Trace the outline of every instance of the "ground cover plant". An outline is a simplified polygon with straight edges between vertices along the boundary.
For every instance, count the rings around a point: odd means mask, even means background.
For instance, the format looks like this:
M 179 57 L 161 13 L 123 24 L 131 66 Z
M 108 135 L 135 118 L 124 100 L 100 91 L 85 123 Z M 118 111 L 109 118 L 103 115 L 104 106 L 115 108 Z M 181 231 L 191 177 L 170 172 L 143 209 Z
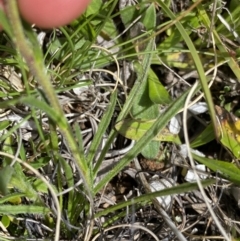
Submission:
M 33 26 L 20 19 L 16 1 L 7 2 L 7 13 L 0 11 L 0 22 L 4 30 L 0 34 L 1 67 L 0 84 L 0 240 L 186 240 L 239 240 L 240 234 L 239 192 L 240 174 L 239 168 L 240 146 L 239 94 L 239 18 L 240 6 L 238 0 L 232 0 L 226 3 L 219 1 L 153 1 L 93 0 L 84 14 L 67 26 L 46 30 Z

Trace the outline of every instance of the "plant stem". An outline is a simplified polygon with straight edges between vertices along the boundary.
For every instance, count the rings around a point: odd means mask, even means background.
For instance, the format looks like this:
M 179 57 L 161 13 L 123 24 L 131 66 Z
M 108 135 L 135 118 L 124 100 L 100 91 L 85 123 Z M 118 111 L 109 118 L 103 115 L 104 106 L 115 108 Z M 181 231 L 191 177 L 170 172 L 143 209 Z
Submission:
M 16 47 L 19 51 L 21 55 L 25 60 L 28 66 L 31 73 L 36 79 L 42 88 L 45 95 L 52 108 L 53 108 L 56 114 L 60 118 L 57 124 L 68 145 L 76 163 L 77 168 L 84 183 L 87 191 L 89 195 L 90 201 L 92 198 L 92 182 L 89 170 L 85 160 L 82 160 L 78 150 L 78 147 L 75 141 L 73 133 L 70 127 L 55 93 L 54 87 L 51 83 L 50 79 L 43 62 L 43 58 L 37 58 L 34 54 L 33 48 L 26 39 L 24 35 L 24 30 L 22 26 L 20 17 L 18 11 L 17 0 L 6 0 L 5 3 L 7 15 L 13 30 L 14 36 L 13 40 Z

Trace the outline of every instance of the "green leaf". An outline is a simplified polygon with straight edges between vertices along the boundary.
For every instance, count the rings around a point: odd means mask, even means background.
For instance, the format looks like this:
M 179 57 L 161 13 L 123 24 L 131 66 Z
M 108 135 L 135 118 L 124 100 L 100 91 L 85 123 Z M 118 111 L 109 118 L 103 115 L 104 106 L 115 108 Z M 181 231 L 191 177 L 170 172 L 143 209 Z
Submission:
M 149 97 L 149 87 L 146 79 L 143 83 L 142 81 L 141 87 L 136 94 L 131 112 L 134 118 L 139 119 L 153 119 L 159 116 L 159 109 L 157 104 L 153 103 Z M 135 63 L 134 68 L 138 76 L 142 76 L 144 71 L 141 66 L 140 67 L 138 63 Z M 151 69 L 147 70 L 150 71 L 150 70 Z
M 126 29 L 129 25 L 132 24 L 137 17 L 140 16 L 145 8 L 143 5 L 143 3 L 136 8 L 136 6 L 129 6 L 127 5 L 123 7 L 120 7 L 120 16 L 123 23 Z
M 223 177 L 239 185 L 240 185 L 240 170 L 235 164 L 226 162 L 227 161 L 216 160 L 199 156 L 194 154 L 192 154 L 194 159 L 199 162 L 205 165 L 210 169 L 218 173 Z
M 6 166 L 0 170 L 0 192 L 4 195 L 6 195 L 8 192 L 8 186 L 11 179 L 12 175 L 14 171 L 13 167 L 10 166 L 8 165 Z
M 3 11 L 2 7 L 0 10 L 0 23 L 4 30 L 5 31 L 6 31 L 9 36 L 9 37 L 13 38 L 13 36 L 12 29 L 10 25 L 9 20 L 6 15 L 5 11 Z
M 36 200 L 39 198 L 38 194 L 33 188 L 31 184 L 27 179 L 20 164 L 19 163 L 15 163 L 14 168 L 15 170 L 13 174 L 12 175 L 10 183 L 11 185 L 19 190 L 24 193 L 26 197 L 32 200 Z
M 64 158 L 60 157 L 59 158 L 59 162 L 60 160 L 61 167 L 64 171 L 64 175 L 66 180 L 66 183 L 68 187 L 73 187 L 74 185 L 74 173 L 73 173 L 71 165 L 67 162 L 66 161 Z M 74 201 L 74 195 L 76 195 L 74 189 L 73 189 L 68 192 L 68 209 L 69 219 L 72 215 L 71 214 L 76 211 L 73 209 Z
M 87 155 L 87 159 L 88 163 L 92 165 L 94 158 L 96 155 L 96 150 L 98 150 L 104 135 L 106 132 L 112 119 L 115 108 L 116 103 L 117 99 L 117 91 L 113 92 L 115 93 L 112 93 L 108 107 L 102 118 L 100 123 L 99 124 L 98 129 L 93 139 L 91 144 Z M 94 177 L 96 177 L 99 167 L 100 167 L 103 160 L 102 159 L 98 159 L 95 166 L 94 165 L 93 173 Z
M 206 144 L 215 139 L 215 136 L 212 123 L 210 124 L 204 129 L 202 133 L 195 138 L 191 143 L 191 148 L 195 148 Z
M 36 179 L 32 184 L 33 188 L 38 192 L 44 193 L 48 193 L 48 186 L 40 179 Z M 55 191 L 57 194 L 56 186 L 52 185 L 51 185 L 52 187 Z
M 115 39 L 116 36 L 117 38 L 117 34 L 118 32 L 116 30 L 116 26 L 115 26 L 113 21 L 112 19 L 108 19 L 105 24 L 102 30 L 102 36 L 105 40 L 114 39 L 115 43 L 119 43 L 120 38 Z
M 21 197 L 22 197 L 26 196 L 22 193 L 10 193 L 12 194 L 7 194 L 7 195 L 1 198 L 0 199 L 0 204 L 7 202 L 10 202 L 14 204 L 19 204 L 21 201 Z
M 14 151 L 13 146 L 14 140 L 13 136 L 7 136 L 9 137 L 5 139 L 4 144 L 2 150 L 2 151 L 9 154 L 14 155 Z M 3 166 L 7 166 L 11 164 L 12 160 L 10 157 L 4 157 L 3 162 Z
M 85 13 L 87 17 L 88 16 L 89 16 L 93 14 L 97 14 L 100 10 L 102 5 L 102 1 L 100 0 L 92 0 L 90 5 L 88 7 Z
M 11 122 L 8 120 L 3 120 L 5 121 L 1 121 L 0 124 L 0 130 L 6 130 L 6 129 L 10 124 Z
M 153 4 L 150 4 L 146 11 L 144 12 L 141 20 L 144 25 L 147 31 L 148 30 L 152 30 L 156 25 L 156 18 L 157 20 L 156 14 L 155 3 L 151 3 Z
M 95 135 L 91 144 L 87 155 L 87 159 L 88 163 L 92 163 L 95 155 L 96 155 L 96 150 L 98 149 L 102 139 L 109 125 L 113 115 L 115 108 L 117 97 L 117 91 L 116 91 L 112 93 L 108 107 L 102 118 L 100 123 L 99 124 L 98 129 Z
M 38 169 L 43 167 L 47 165 L 51 159 L 51 157 L 47 156 L 43 157 L 40 157 L 34 160 L 34 162 L 29 163 L 34 169 Z
M 172 103 L 171 102 L 171 98 L 169 94 L 156 75 L 153 70 L 150 69 L 148 75 L 148 84 L 149 96 L 152 102 L 158 104 L 164 104 L 164 105 Z
M 10 216 L 4 215 L 3 214 L 1 221 L 5 228 L 8 228 L 9 224 L 10 226 L 11 221 L 9 217 Z
M 2 215 L 6 215 L 13 214 L 11 215 L 22 214 L 30 213 L 33 214 L 46 214 L 50 212 L 52 212 L 46 207 L 30 205 L 16 205 L 18 206 L 10 205 L 0 205 L 0 214 Z
M 152 126 L 156 120 L 137 120 L 127 119 L 117 123 L 115 126 L 116 130 L 122 135 L 129 139 L 136 140 L 138 140 L 144 136 L 149 130 Z M 164 128 L 164 129 L 154 136 L 153 140 L 156 141 L 160 141 L 173 142 L 177 144 L 181 144 L 181 142 L 178 136 L 171 133 L 170 132 L 167 128 Z
M 161 143 L 156 141 L 151 141 L 150 143 L 146 144 L 141 151 L 141 154 L 147 159 L 153 159 L 157 158 L 158 154 L 159 154 L 160 146 Z
M 141 88 L 136 95 L 132 110 L 132 114 L 135 118 L 139 119 L 143 119 L 145 120 L 157 118 L 159 115 L 159 110 L 158 105 L 152 102 L 149 97 L 149 92 L 148 88 L 149 88 L 147 80 L 147 78 L 142 84 Z M 159 151 L 160 146 L 160 142 L 151 142 L 147 144 L 146 144 L 142 150 L 141 153 L 145 158 L 151 159 L 156 157 Z M 138 75 L 142 76 L 142 68 L 137 68 L 137 64 L 134 66 L 136 70 Z

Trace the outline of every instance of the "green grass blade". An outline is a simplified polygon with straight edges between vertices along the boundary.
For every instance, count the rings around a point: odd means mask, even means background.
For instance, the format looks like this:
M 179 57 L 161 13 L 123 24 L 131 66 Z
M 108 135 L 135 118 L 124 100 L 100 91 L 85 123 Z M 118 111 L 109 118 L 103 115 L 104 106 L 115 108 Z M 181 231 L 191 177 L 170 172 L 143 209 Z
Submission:
M 117 98 L 117 91 L 116 91 L 112 93 L 108 107 L 108 108 L 102 118 L 100 123 L 99 123 L 97 132 L 94 136 L 93 140 L 90 146 L 87 157 L 87 161 L 89 164 L 92 163 L 94 158 L 96 154 L 96 149 L 97 151 L 100 144 L 104 134 L 106 131 L 112 118 L 113 112 L 114 112 Z
M 95 214 L 95 218 L 96 218 L 109 214 L 109 213 L 126 207 L 131 205 L 135 205 L 141 202 L 146 202 L 153 198 L 170 195 L 178 194 L 192 191 L 198 189 L 198 187 L 197 183 L 185 183 L 183 184 L 163 190 L 151 193 L 148 193 L 127 201 L 122 202 L 116 205 L 110 207 L 105 210 L 102 211 Z M 201 182 L 204 187 L 205 187 L 212 184 L 216 182 L 214 179 L 208 179 L 210 180 L 205 180 Z

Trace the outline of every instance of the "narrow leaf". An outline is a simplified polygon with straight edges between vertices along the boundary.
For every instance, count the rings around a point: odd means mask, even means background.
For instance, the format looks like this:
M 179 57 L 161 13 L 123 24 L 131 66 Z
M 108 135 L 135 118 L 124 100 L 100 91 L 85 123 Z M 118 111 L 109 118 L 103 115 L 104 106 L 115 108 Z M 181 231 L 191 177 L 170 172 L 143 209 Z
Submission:
M 50 212 L 50 210 L 48 208 L 40 206 L 26 205 L 16 205 L 18 206 L 10 205 L 0 205 L 0 214 L 2 215 L 6 215 L 13 214 L 11 215 L 22 214 L 30 213 L 33 214 L 46 214 Z
M 217 160 L 212 159 L 198 156 L 199 155 L 192 154 L 194 159 L 203 164 L 213 171 L 217 172 L 222 176 L 227 179 L 239 185 L 240 185 L 240 169 L 233 164 L 234 163 L 229 163 L 225 161 Z
M 97 150 L 100 144 L 104 134 L 106 131 L 112 118 L 113 113 L 115 109 L 116 102 L 117 96 L 117 91 L 115 91 L 111 96 L 110 102 L 108 106 L 107 110 L 103 116 L 100 123 L 99 124 L 97 132 L 94 136 L 93 140 L 89 149 L 87 157 L 88 163 L 92 163 L 93 159 L 96 154 L 96 150 Z

